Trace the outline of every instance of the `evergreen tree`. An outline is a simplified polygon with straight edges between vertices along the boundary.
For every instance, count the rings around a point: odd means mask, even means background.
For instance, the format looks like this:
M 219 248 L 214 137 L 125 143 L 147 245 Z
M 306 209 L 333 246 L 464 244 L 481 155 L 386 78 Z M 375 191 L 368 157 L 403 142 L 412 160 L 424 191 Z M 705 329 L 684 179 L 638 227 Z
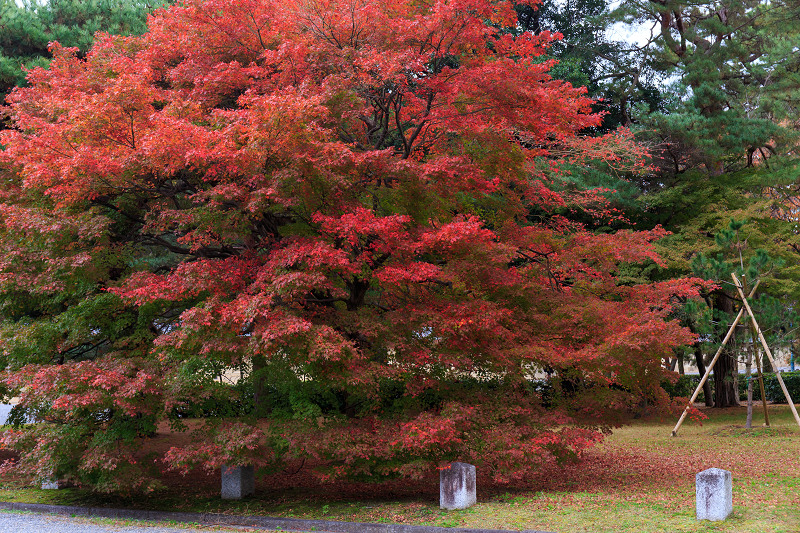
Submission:
M 753 165 L 770 157 L 793 149 L 795 141 L 795 120 L 800 89 L 800 62 L 793 51 L 800 45 L 800 33 L 797 29 L 798 2 L 766 2 L 754 0 L 693 2 L 671 0 L 649 1 L 636 0 L 622 3 L 612 16 L 617 19 L 651 27 L 652 37 L 641 52 L 647 55 L 650 67 L 672 81 L 669 92 L 673 95 L 668 112 L 643 114 L 639 120 L 656 133 L 653 141 L 660 145 L 661 169 L 664 174 L 680 174 L 691 168 L 700 168 L 715 175 Z
M 610 31 L 617 20 L 609 9 L 610 2 L 606 0 L 569 0 L 565 2 L 553 0 L 545 0 L 535 6 L 521 4 L 516 7 L 519 14 L 519 31 L 528 31 L 538 34 L 545 31 L 561 34 L 562 38 L 549 47 L 549 56 L 559 60 L 552 72 L 574 85 L 586 87 L 589 95 L 598 99 L 596 109 L 605 113 L 603 123 L 596 131 L 601 132 L 609 131 L 621 126 L 630 126 L 634 120 L 632 113 L 633 108 L 641 108 L 648 112 L 662 112 L 665 98 L 660 89 L 661 73 L 652 67 L 646 48 L 619 39 Z
M 121 35 L 140 35 L 146 31 L 146 20 L 148 13 L 168 2 L 164 0 L 25 0 L 0 0 L 0 101 L 4 98 L 14 86 L 21 86 L 25 80 L 25 69 L 48 65 L 51 57 L 48 48 L 50 42 L 57 42 L 66 47 L 77 47 L 82 55 L 89 50 L 96 32 L 101 31 Z
M 800 91 L 796 50 L 800 42 L 797 26 L 798 2 L 725 1 L 721 2 L 651 1 L 621 2 L 608 19 L 650 31 L 632 61 L 647 68 L 662 83 L 664 100 L 659 109 L 631 108 L 632 119 L 654 156 L 654 172 L 641 181 L 640 211 L 628 211 L 642 227 L 662 226 L 674 234 L 660 244 L 671 266 L 655 276 L 679 277 L 694 271 L 728 284 L 730 275 L 698 267 L 721 252 L 721 243 L 714 237 L 730 230 L 730 220 L 748 220 L 745 230 L 750 251 L 760 248 L 785 266 L 772 272 L 774 277 L 762 284 L 760 292 L 789 306 L 800 296 L 797 290 L 795 207 L 797 172 L 795 157 L 797 104 Z M 717 404 L 720 408 L 737 402 L 732 386 L 735 361 L 731 353 L 716 365 Z M 721 313 L 734 310 L 736 291 L 720 290 L 706 296 L 720 323 L 728 320 Z M 702 352 L 711 350 L 711 346 L 697 346 L 696 355 L 702 372 Z M 699 321 L 688 324 L 699 332 L 703 331 Z

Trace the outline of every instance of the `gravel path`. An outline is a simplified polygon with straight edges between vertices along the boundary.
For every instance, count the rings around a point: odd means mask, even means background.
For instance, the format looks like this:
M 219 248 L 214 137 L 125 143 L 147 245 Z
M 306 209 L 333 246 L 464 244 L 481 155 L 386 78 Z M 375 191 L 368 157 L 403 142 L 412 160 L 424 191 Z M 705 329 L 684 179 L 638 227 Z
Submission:
M 52 515 L 23 513 L 0 511 L 0 532 L 7 533 L 132 533 L 239 533 L 247 531 L 265 531 L 248 528 L 215 527 L 189 526 L 180 527 L 166 526 L 162 524 L 142 522 L 132 526 L 130 522 L 125 525 L 118 525 L 124 522 L 113 522 L 109 520 L 90 520 L 83 518 Z

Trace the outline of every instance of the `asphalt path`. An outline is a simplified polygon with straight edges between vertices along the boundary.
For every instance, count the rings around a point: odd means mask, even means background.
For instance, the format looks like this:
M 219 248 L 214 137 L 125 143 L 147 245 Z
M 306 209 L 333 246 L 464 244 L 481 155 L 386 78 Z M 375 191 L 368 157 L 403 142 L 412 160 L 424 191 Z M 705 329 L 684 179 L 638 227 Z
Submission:
M 263 532 L 267 530 L 244 527 L 197 526 L 185 525 L 178 527 L 157 523 L 124 521 L 104 519 L 91 519 L 44 514 L 22 513 L 10 511 L 0 511 L 0 532 L 5 533 L 152 533 L 222 533 Z

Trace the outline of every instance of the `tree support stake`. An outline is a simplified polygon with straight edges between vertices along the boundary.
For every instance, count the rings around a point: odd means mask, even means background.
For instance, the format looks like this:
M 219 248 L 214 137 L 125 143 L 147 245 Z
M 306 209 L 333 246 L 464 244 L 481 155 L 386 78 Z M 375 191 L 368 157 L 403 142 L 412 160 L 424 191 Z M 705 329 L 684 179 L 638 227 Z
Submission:
M 745 311 L 744 305 L 739 311 L 712 360 L 707 367 L 704 375 L 696 388 L 687 405 L 683 411 L 678 421 L 671 434 L 674 438 L 678 431 L 704 384 L 707 380 L 722 351 L 730 339 Z M 749 297 L 752 297 L 760 284 L 760 280 L 758 280 L 750 292 Z
M 762 332 L 754 316 L 742 289 L 742 285 L 734 273 L 732 273 L 733 280 L 743 301 L 743 305 L 750 317 L 754 328 L 769 360 L 775 370 L 775 375 L 781 387 L 795 420 L 800 428 L 800 417 L 798 414 L 789 392 L 781 376 L 781 373 L 773 358 Z

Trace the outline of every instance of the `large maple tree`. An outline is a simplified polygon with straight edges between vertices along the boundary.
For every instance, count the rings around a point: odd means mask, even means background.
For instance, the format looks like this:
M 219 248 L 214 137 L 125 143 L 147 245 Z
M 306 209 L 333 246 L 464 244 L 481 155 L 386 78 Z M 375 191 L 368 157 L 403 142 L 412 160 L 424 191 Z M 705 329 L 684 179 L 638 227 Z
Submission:
M 609 171 L 638 164 L 642 154 L 623 130 L 595 139 L 579 133 L 601 122 L 584 91 L 547 75 L 552 62 L 540 59 L 553 35 L 508 32 L 517 22 L 513 3 L 494 0 L 380 1 L 366 0 L 189 0 L 153 16 L 143 37 L 100 36 L 85 59 L 55 44 L 50 70 L 38 69 L 9 98 L 14 129 L 2 133 L 1 276 L 5 386 L 21 398 L 20 410 L 47 422 L 6 432 L 3 442 L 24 452 L 20 465 L 45 476 L 52 473 L 109 488 L 147 484 L 147 466 L 137 454 L 142 442 L 166 419 L 180 429 L 183 417 L 204 415 L 205 424 L 188 446 L 172 448 L 163 459 L 174 467 L 253 463 L 271 467 L 293 458 L 313 458 L 324 476 L 422 475 L 443 461 L 461 459 L 479 464 L 499 480 L 513 480 L 543 461 L 573 457 L 598 440 L 617 415 L 644 398 L 659 400 L 663 358 L 692 335 L 669 318 L 673 304 L 696 293 L 692 280 L 637 284 L 619 282 L 618 271 L 625 264 L 660 261 L 651 244 L 663 231 L 592 233 L 569 214 L 597 222 L 614 217 L 600 191 L 575 190 L 562 176 L 562 166 L 596 165 Z M 220 376 L 235 368 L 241 380 L 225 386 Z M 530 386 L 536 373 L 552 378 L 544 389 Z

